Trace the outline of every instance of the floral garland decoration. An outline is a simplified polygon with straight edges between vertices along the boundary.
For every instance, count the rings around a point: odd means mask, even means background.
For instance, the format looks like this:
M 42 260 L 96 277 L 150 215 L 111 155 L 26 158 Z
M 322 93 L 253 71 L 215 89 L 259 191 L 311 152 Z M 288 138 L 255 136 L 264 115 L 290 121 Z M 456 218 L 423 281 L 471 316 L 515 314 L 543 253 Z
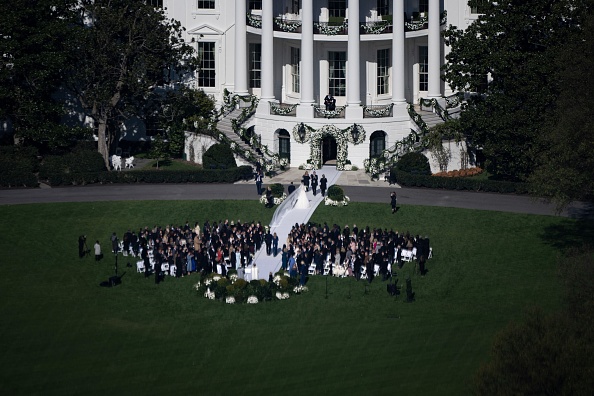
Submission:
M 314 110 L 325 118 L 334 118 L 338 117 L 342 113 L 345 108 L 345 106 L 338 106 L 333 110 L 327 110 L 323 107 L 322 106 L 314 105 Z
M 356 145 L 364 142 L 366 138 L 366 133 L 362 125 L 358 124 L 354 124 L 342 130 L 333 125 L 325 125 L 317 130 L 304 124 L 297 124 L 293 127 L 293 136 L 297 142 L 301 143 L 310 142 L 310 158 L 308 162 L 313 167 L 310 169 L 320 169 L 321 165 L 321 154 L 320 141 L 326 136 L 330 136 L 334 137 L 337 143 L 337 170 L 345 170 L 346 163 L 348 158 L 348 143 L 352 143 Z M 299 137 L 299 127 L 303 126 L 306 133 L 303 140 Z M 357 139 L 353 138 L 353 130 L 356 126 L 358 130 Z
M 295 110 L 298 105 L 298 104 L 282 107 L 273 102 L 269 102 L 271 110 L 271 112 L 275 115 L 284 116 L 289 114 Z
M 383 32 L 389 25 L 389 21 L 386 21 L 382 20 L 373 23 L 367 24 L 362 24 L 361 26 L 365 31 L 368 34 L 379 34 Z
M 348 24 L 346 18 L 342 23 L 341 25 L 329 25 L 326 23 L 314 22 L 314 26 L 318 29 L 321 34 L 332 36 L 337 34 L 347 28 Z
M 302 21 L 286 22 L 281 19 L 275 19 L 275 24 L 283 31 L 292 33 L 298 30 L 298 28 L 302 26 Z
M 252 13 L 247 13 L 247 20 L 249 25 L 255 28 L 261 28 L 262 26 L 262 21 L 261 17 L 257 17 L 251 14 Z
M 370 108 L 372 107 L 365 105 L 363 107 L 364 112 L 371 116 L 375 118 L 386 117 L 390 116 L 392 109 L 394 105 L 393 103 L 390 104 L 379 109 Z
M 419 30 L 423 29 L 425 25 L 428 21 L 428 19 L 425 15 L 424 17 L 420 17 L 420 19 L 416 21 L 409 22 L 405 22 L 405 25 L 407 29 L 412 30 Z

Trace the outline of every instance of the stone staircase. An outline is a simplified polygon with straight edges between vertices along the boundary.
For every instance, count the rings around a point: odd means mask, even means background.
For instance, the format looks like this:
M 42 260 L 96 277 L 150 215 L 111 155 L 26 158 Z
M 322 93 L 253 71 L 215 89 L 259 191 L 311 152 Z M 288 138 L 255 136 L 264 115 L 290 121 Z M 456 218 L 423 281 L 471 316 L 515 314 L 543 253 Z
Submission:
M 252 158 L 256 158 L 256 161 L 250 161 L 255 164 L 257 160 L 261 162 L 265 159 L 259 152 L 255 150 L 241 139 L 241 138 L 234 130 L 232 125 L 231 120 L 235 119 L 239 117 L 241 113 L 241 109 L 235 109 L 218 121 L 217 125 L 217 129 L 220 133 L 224 134 L 227 138 L 238 145 L 244 152 L 247 151 L 251 152 L 253 156 Z
M 421 116 L 423 120 L 427 125 L 428 129 L 436 125 L 444 122 L 438 114 L 432 111 L 428 110 L 421 110 L 419 105 L 415 105 L 414 110 Z M 448 109 L 448 113 L 451 118 L 458 118 L 461 108 L 460 106 Z

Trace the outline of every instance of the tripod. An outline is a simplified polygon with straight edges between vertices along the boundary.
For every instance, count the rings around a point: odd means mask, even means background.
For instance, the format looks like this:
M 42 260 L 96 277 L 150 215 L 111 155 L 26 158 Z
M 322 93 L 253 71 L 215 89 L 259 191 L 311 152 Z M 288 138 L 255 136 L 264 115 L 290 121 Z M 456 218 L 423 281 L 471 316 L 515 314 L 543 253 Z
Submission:
M 90 255 L 90 250 L 87 245 L 86 238 L 86 236 L 82 235 L 81 235 L 78 242 L 79 244 L 79 257 L 82 258 Z

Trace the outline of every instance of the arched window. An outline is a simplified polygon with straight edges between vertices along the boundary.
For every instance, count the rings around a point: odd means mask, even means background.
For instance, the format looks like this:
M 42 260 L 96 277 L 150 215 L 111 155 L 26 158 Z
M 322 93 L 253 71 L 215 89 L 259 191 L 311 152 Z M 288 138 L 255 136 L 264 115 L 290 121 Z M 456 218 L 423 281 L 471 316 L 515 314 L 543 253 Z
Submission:
M 385 139 L 386 133 L 383 131 L 376 131 L 370 135 L 370 158 L 372 158 L 380 156 L 382 152 L 385 148 Z
M 289 132 L 283 129 L 284 130 L 279 130 L 278 135 L 278 151 L 280 158 L 286 158 L 290 163 L 290 136 Z

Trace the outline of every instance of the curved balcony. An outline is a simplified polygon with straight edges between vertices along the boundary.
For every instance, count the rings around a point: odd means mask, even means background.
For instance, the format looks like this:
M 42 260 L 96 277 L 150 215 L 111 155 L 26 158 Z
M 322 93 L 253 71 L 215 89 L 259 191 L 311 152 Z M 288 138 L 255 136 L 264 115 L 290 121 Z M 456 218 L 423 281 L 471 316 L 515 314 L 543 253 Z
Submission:
M 343 35 L 348 35 L 348 19 L 344 19 L 329 21 L 314 21 L 314 34 L 330 36 Z M 369 21 L 359 24 L 359 33 L 362 35 L 374 35 L 393 32 L 393 25 L 392 16 L 386 16 L 375 21 Z M 274 31 L 289 33 L 302 33 L 302 22 L 299 16 L 294 14 L 287 15 L 274 18 Z M 429 18 L 427 13 L 421 13 L 415 12 L 409 17 L 404 13 L 404 21 L 405 32 L 411 32 L 428 29 Z M 248 13 L 246 22 L 248 26 L 258 29 L 262 29 L 262 17 L 259 15 Z M 447 24 L 447 11 L 443 11 L 440 16 L 440 25 L 443 26 Z

